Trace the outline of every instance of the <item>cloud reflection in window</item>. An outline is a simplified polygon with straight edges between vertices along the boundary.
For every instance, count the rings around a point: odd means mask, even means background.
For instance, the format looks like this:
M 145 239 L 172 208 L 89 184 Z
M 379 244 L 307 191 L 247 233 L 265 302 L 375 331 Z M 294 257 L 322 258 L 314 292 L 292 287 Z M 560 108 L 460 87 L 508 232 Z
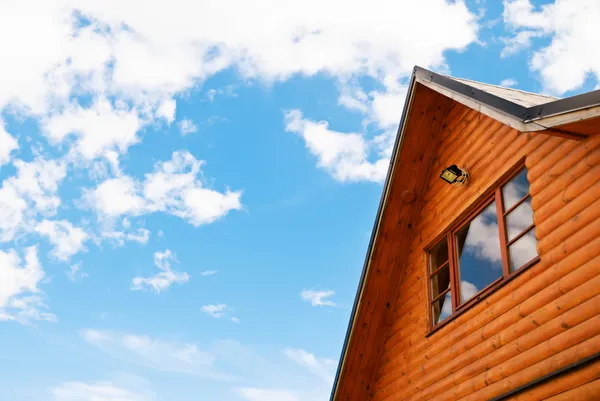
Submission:
M 465 302 L 472 296 L 471 291 L 484 288 L 495 281 L 503 275 L 496 203 L 493 202 L 478 215 L 456 233 L 456 238 L 459 272 L 461 283 L 461 303 Z M 462 286 L 463 282 L 468 283 Z

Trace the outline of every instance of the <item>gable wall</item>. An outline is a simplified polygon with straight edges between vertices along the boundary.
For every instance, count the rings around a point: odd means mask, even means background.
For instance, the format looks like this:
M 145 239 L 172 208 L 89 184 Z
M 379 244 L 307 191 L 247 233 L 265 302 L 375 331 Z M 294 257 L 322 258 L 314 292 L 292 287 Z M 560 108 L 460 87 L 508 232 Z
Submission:
M 394 267 L 402 270 L 393 283 L 396 293 L 391 318 L 385 321 L 377 364 L 369 387 L 369 398 L 378 401 L 421 400 L 487 400 L 568 364 L 600 351 L 600 134 L 579 142 L 541 134 L 523 134 L 475 111 L 458 104 L 449 112 L 427 176 L 412 237 L 407 241 L 410 245 L 408 256 Z M 540 261 L 441 329 L 428 337 L 428 312 L 426 258 L 424 249 L 511 167 L 524 157 L 526 158 Z M 588 399 L 594 388 L 600 390 L 600 362 L 522 394 L 517 399 L 544 399 L 571 389 L 585 395 L 563 393 L 564 399 Z M 450 163 L 462 166 L 471 174 L 471 181 L 467 187 L 452 187 L 438 178 L 439 172 Z M 391 200 L 388 209 L 400 206 L 402 200 Z M 385 250 L 392 255 L 405 247 L 395 244 L 396 248 Z
M 401 246 L 413 237 L 415 217 L 417 213 L 417 202 L 406 202 L 402 201 L 404 191 L 408 189 L 420 195 L 427 180 L 428 166 L 432 159 L 437 140 L 442 128 L 442 122 L 453 102 L 446 97 L 424 86 L 418 84 L 414 88 L 414 99 L 408 112 L 402 146 L 397 160 L 396 173 L 392 177 L 384 195 L 388 205 L 395 206 L 383 208 L 381 222 L 376 228 L 377 238 L 369 255 L 367 278 L 360 293 L 360 299 L 352 327 L 341 369 L 340 379 L 335 394 L 335 401 L 363 401 L 368 398 L 372 379 L 380 355 L 383 336 L 386 332 L 386 317 L 390 316 L 396 287 L 401 270 L 396 268 L 402 260 L 406 259 L 409 249 Z M 364 345 L 376 343 L 374 347 Z

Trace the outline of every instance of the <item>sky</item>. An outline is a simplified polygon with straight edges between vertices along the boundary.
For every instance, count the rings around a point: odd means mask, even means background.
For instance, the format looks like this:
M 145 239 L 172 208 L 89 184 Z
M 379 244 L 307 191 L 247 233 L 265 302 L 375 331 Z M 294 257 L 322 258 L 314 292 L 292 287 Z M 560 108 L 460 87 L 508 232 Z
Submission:
M 562 97 L 592 90 L 599 85 L 600 2 L 596 0 L 530 1 L 455 0 L 385 1 L 181 1 L 3 0 L 0 4 L 0 369 L 0 401 L 325 401 L 330 393 L 413 65 L 418 65 L 446 74 Z

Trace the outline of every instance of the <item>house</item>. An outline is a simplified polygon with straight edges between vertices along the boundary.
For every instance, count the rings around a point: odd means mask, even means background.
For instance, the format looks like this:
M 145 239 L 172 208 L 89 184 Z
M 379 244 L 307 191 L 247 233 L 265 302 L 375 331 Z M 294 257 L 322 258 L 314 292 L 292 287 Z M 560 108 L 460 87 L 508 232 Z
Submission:
M 413 73 L 393 153 L 331 397 L 331 401 L 472 400 L 600 400 L 600 90 L 562 99 L 445 76 L 417 67 Z

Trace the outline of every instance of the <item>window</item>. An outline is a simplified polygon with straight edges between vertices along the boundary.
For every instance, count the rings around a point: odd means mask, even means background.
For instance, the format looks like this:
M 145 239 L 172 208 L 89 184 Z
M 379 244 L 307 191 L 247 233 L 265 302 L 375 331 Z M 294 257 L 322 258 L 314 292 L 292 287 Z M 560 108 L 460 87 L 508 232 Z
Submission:
M 527 179 L 527 170 L 523 167 L 514 175 L 494 189 L 493 194 L 486 197 L 478 208 L 459 224 L 453 228 L 436 244 L 429 251 L 429 283 L 431 322 L 433 328 L 448 319 L 452 314 L 461 310 L 479 296 L 487 292 L 522 268 L 531 265 L 538 259 L 529 186 Z

